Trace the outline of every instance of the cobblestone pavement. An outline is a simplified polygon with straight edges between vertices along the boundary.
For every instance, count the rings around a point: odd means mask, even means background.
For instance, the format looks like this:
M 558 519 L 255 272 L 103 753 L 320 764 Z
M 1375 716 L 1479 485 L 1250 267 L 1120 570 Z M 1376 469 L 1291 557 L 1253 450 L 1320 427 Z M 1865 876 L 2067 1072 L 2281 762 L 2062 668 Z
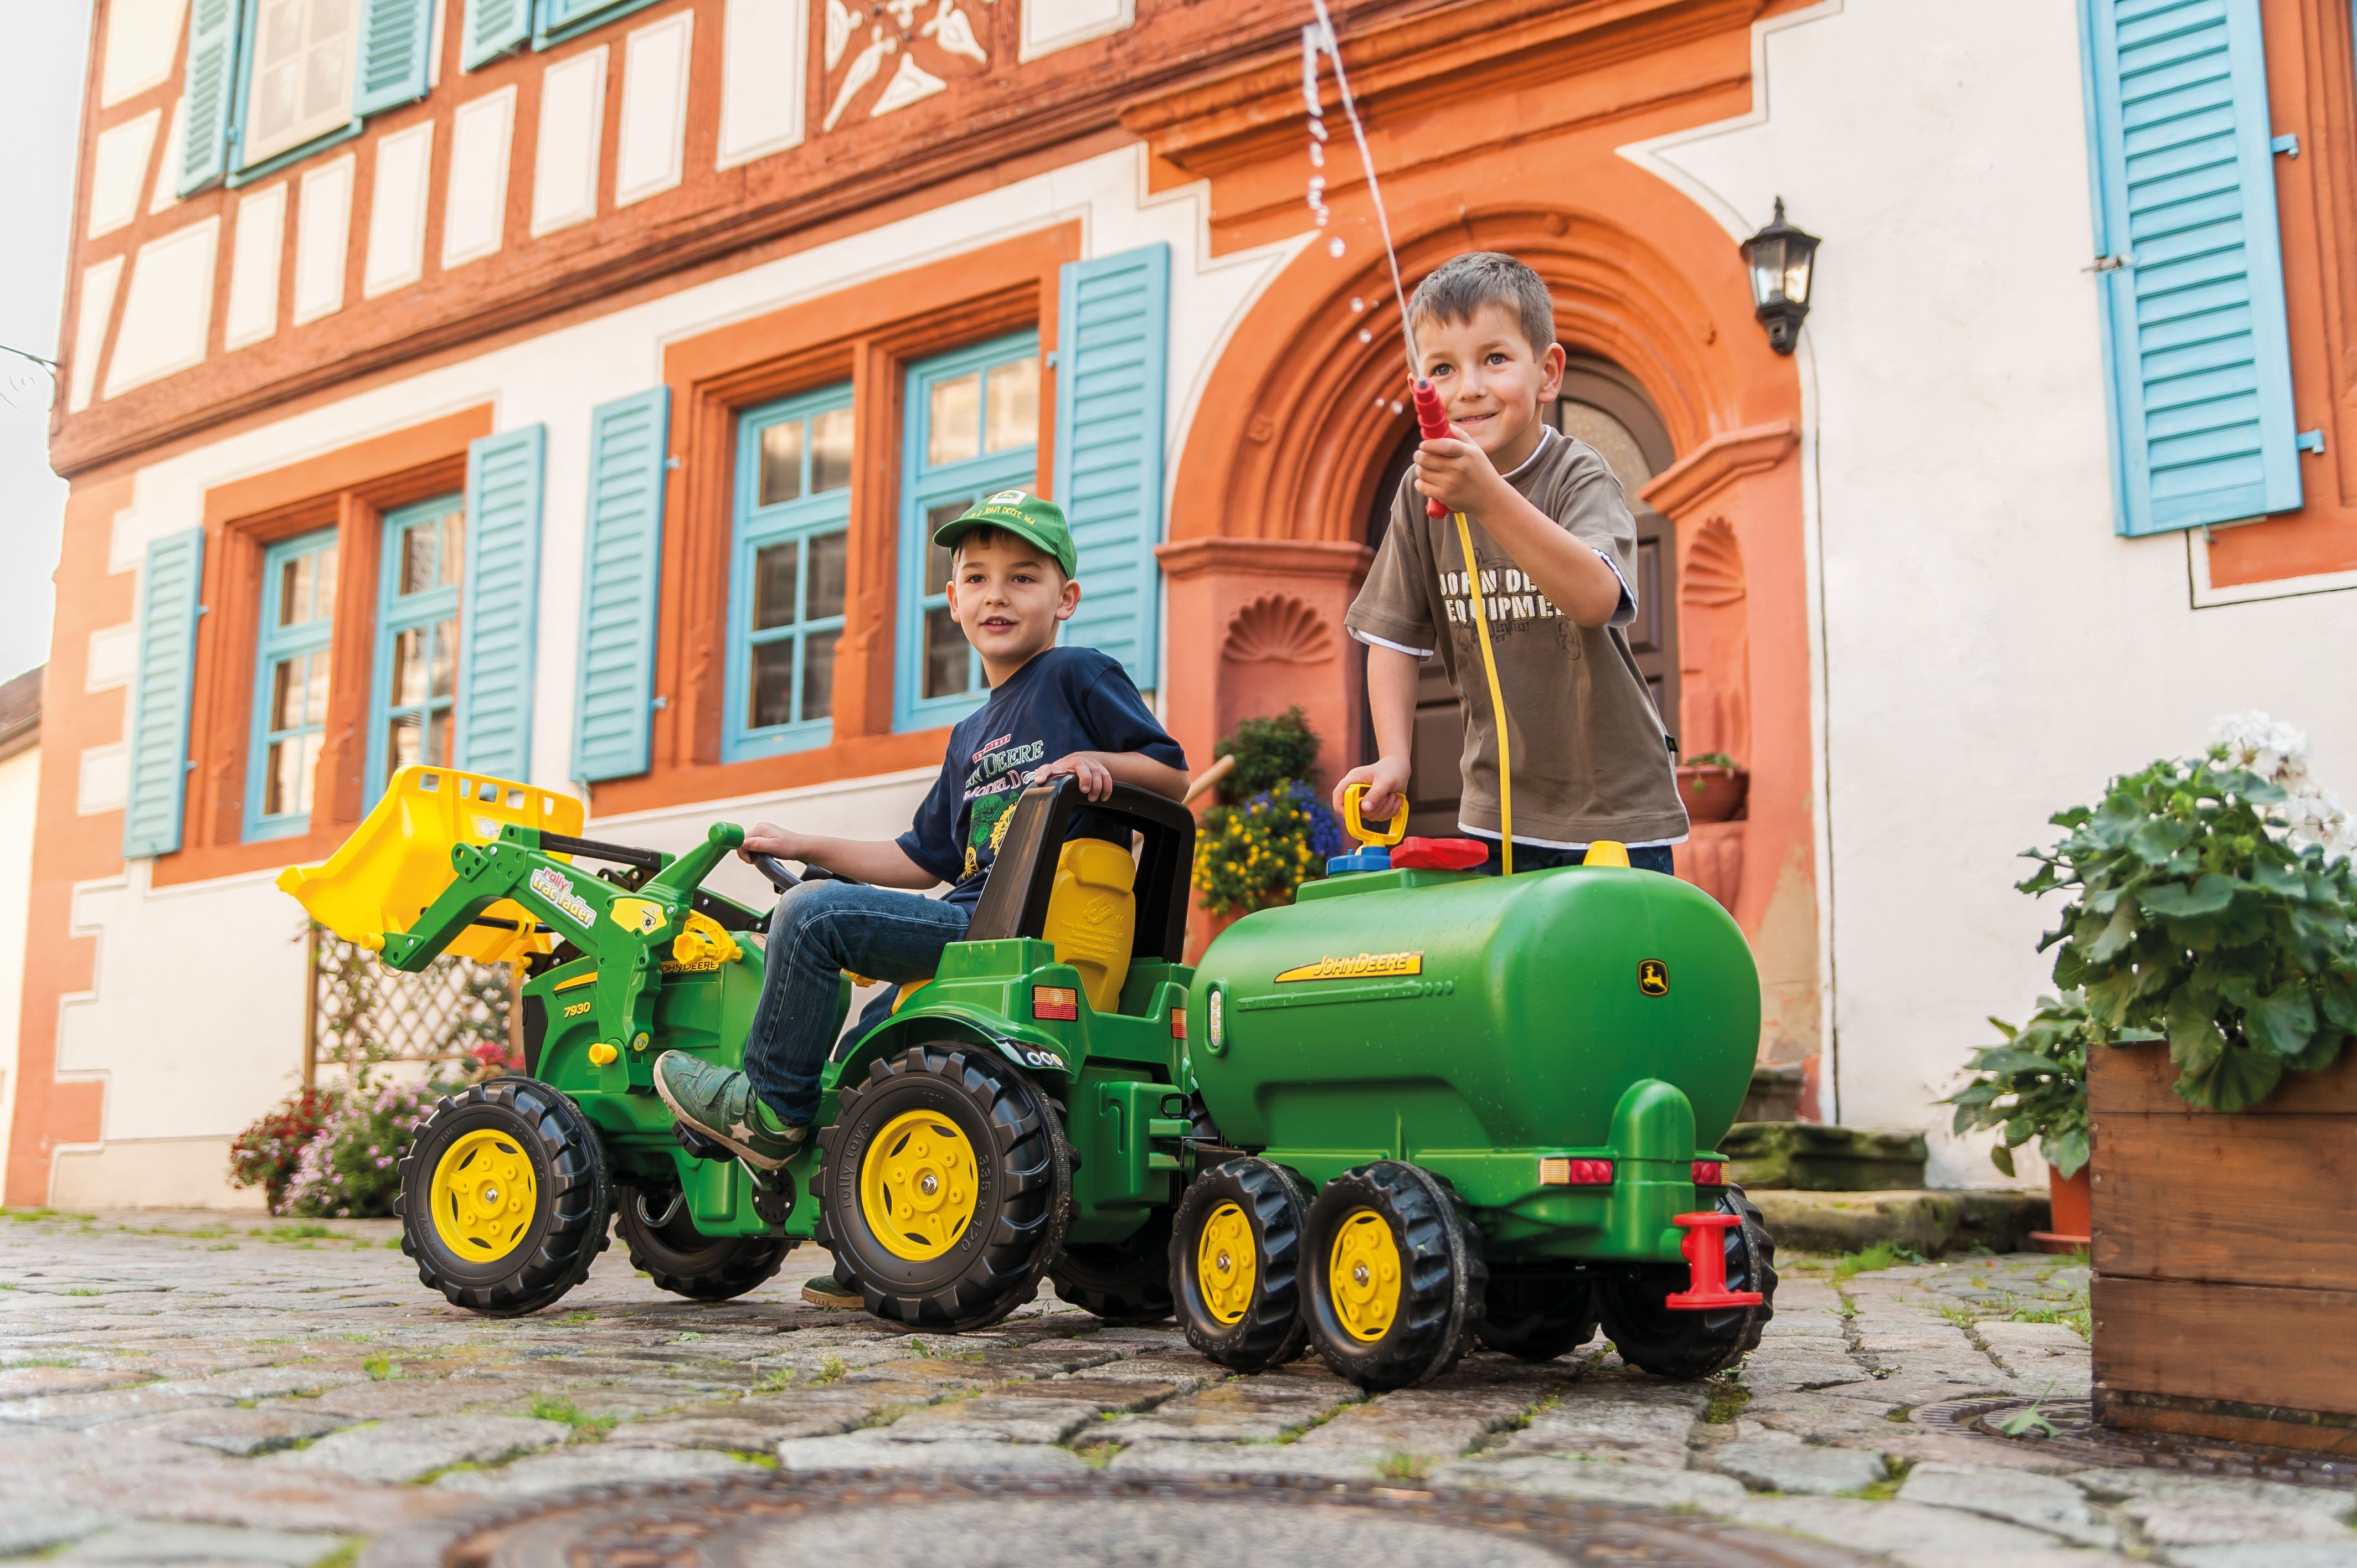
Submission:
M 231 1563 L 339 1568 L 374 1535 L 497 1498 L 630 1481 L 817 1470 L 1279 1474 L 1479 1488 L 1700 1513 L 1820 1541 L 1901 1564 L 2095 1568 L 2136 1558 L 2192 1568 L 2357 1568 L 2350 1493 L 2085 1466 L 2084 1460 L 1909 1422 L 1911 1408 L 1976 1393 L 2085 1398 L 2084 1269 L 2023 1255 L 1845 1273 L 1829 1260 L 1790 1260 L 1764 1344 L 1734 1379 L 1680 1385 L 1633 1371 L 1599 1344 L 1543 1367 L 1480 1352 L 1436 1386 L 1367 1399 L 1309 1359 L 1252 1378 L 1232 1378 L 1190 1351 L 1174 1328 L 1114 1328 L 1047 1300 L 983 1334 L 927 1337 L 797 1299 L 823 1254 L 798 1251 L 776 1282 L 736 1302 L 706 1306 L 660 1294 L 613 1248 L 581 1288 L 540 1316 L 498 1322 L 461 1314 L 419 1286 L 389 1221 L 301 1227 L 213 1216 L 16 1214 L 0 1223 L 0 1556 L 42 1554 L 65 1564 Z

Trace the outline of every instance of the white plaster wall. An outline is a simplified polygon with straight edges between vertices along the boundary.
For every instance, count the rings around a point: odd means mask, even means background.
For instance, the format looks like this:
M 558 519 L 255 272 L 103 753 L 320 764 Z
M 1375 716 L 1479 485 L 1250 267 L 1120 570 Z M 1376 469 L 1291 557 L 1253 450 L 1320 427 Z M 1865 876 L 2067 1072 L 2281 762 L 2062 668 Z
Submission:
M 1761 101 L 1747 120 L 1628 152 L 1683 185 L 1740 237 L 1767 220 L 1780 193 L 1793 222 L 1825 237 L 1799 360 L 1807 403 L 1813 574 L 1822 607 L 1817 713 L 1832 1031 L 1840 1120 L 1857 1125 L 1945 1127 L 1946 1111 L 1931 1105 L 1972 1047 L 1993 1040 L 1986 1015 L 2020 1019 L 2052 982 L 2034 945 L 2053 914 L 2010 888 L 2031 867 L 2016 855 L 2053 834 L 2045 818 L 2157 756 L 2199 750 L 2216 714 L 2259 706 L 2310 728 L 2325 781 L 2357 789 L 2357 695 L 2323 649 L 2345 642 L 2357 601 L 2333 593 L 2195 610 L 2183 537 L 2120 540 L 2113 531 L 2083 113 L 2074 7 L 2050 0 L 1986 0 L 1973 6 L 1925 5 L 1911 0 L 1838 0 L 1760 29 Z M 1986 1159 L 1935 1135 L 1935 1184 L 1997 1184 Z
M 1147 196 L 1142 156 L 1134 147 L 1103 155 L 868 231 L 229 435 L 142 467 L 115 532 L 119 557 L 134 560 L 148 540 L 199 522 L 206 489 L 490 400 L 500 430 L 542 421 L 548 428 L 532 776 L 534 781 L 565 788 L 570 756 L 590 413 L 597 405 L 659 381 L 665 344 L 862 282 L 1071 220 L 1080 223 L 1085 255 L 1103 255 L 1163 240 L 1173 251 L 1167 450 L 1175 456 L 1209 369 L 1249 302 L 1306 241 L 1211 260 L 1200 187 Z M 151 890 L 145 862 L 77 891 L 76 928 L 100 936 L 97 980 L 91 993 L 68 999 L 61 1025 L 60 1073 L 106 1077 L 105 1140 L 227 1136 L 293 1086 L 299 1076 L 303 989 L 299 909 L 264 875 Z M 889 838 L 904 829 L 931 775 L 921 771 L 597 822 L 595 832 L 676 852 L 699 839 L 711 821 L 770 818 L 835 833 Z M 713 886 L 766 905 L 765 883 L 732 861 Z
M 0 1168 L 5 1167 L 18 1077 L 17 1063 L 24 959 L 27 934 L 27 912 L 40 752 L 37 745 L 0 762 Z

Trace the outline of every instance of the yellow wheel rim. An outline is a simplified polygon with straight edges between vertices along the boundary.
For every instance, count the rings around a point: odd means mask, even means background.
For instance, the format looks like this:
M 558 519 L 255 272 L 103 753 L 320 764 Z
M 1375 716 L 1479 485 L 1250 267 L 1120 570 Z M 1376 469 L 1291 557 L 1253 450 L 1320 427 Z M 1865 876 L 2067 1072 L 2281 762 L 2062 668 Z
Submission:
M 474 1262 L 494 1262 L 506 1256 L 521 1244 L 535 1217 L 537 1190 L 532 1163 L 522 1144 L 504 1132 L 484 1128 L 463 1134 L 444 1153 L 434 1172 L 430 1194 L 434 1227 L 443 1244 L 458 1256 Z
M 1401 1259 L 1387 1222 L 1375 1210 L 1361 1208 L 1347 1217 L 1337 1232 L 1329 1257 L 1329 1283 L 1336 1312 L 1344 1330 L 1360 1342 L 1372 1343 L 1383 1337 L 1394 1322 L 1398 1309 L 1403 1271 Z
M 950 1251 L 965 1233 L 974 1216 L 980 1186 L 978 1163 L 973 1145 L 960 1129 L 936 1112 L 906 1112 L 891 1120 L 869 1146 L 860 1169 L 859 1192 L 864 1217 L 877 1240 L 895 1256 L 910 1261 L 932 1260 Z
M 1199 1235 L 1197 1280 L 1205 1310 L 1221 1325 L 1234 1325 L 1242 1320 L 1249 1307 L 1256 1277 L 1256 1251 L 1250 1222 L 1238 1203 L 1222 1203 L 1206 1220 Z

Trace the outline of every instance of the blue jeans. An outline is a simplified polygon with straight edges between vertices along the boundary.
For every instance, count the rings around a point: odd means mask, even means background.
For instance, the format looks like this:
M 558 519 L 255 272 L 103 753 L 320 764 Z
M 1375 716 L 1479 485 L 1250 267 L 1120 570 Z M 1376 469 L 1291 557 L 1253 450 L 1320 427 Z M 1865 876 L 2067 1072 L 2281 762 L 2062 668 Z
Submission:
M 1548 848 L 1517 842 L 1513 857 L 1517 873 L 1583 865 L 1586 857 L 1586 850 Z M 1670 846 L 1629 848 L 1627 854 L 1631 867 L 1674 875 L 1674 853 Z M 1503 872 L 1499 842 L 1484 839 L 1489 850 L 1488 860 L 1478 869 L 1492 876 Z
M 841 972 L 906 984 L 931 977 L 937 968 L 946 944 L 964 939 L 971 908 L 909 893 L 835 882 L 807 882 L 785 895 L 771 916 L 763 990 L 745 1047 L 744 1065 L 755 1092 L 789 1125 L 807 1124 L 815 1118 L 820 1096 L 820 1075 L 834 1041 Z

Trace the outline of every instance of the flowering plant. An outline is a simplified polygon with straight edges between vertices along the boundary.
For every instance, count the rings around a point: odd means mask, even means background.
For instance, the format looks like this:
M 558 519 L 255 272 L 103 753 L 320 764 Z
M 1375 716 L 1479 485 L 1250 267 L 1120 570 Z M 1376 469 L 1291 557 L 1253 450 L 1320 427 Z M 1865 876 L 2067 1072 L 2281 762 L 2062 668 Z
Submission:
M 2309 777 L 2307 736 L 2256 713 L 2222 719 L 2208 754 L 2192 760 L 2158 760 L 2140 772 L 2113 779 L 2098 806 L 2072 808 L 2050 819 L 2066 833 L 2051 849 L 2028 852 L 2041 866 L 2018 887 L 2034 895 L 2061 890 L 2073 896 L 2040 947 L 2060 947 L 2052 972 L 2058 985 L 2084 993 L 2086 1012 L 2115 1044 L 2166 1040 L 2180 1074 L 2175 1089 L 2190 1104 L 2233 1112 L 2265 1100 L 2287 1069 L 2315 1071 L 2331 1064 L 2357 1026 L 2357 886 L 2349 857 L 2357 838 L 2337 796 Z
M 399 1181 L 398 1164 L 414 1141 L 415 1128 L 454 1086 L 430 1081 L 413 1085 L 397 1085 L 351 1095 L 334 1110 L 302 1152 L 285 1196 L 286 1212 L 310 1218 L 365 1218 L 391 1216 Z
M 306 1089 L 290 1095 L 236 1136 L 231 1147 L 231 1181 L 236 1187 L 263 1187 L 270 1213 L 280 1213 L 286 1187 L 295 1176 L 299 1156 L 342 1100 L 340 1092 L 328 1090 Z
M 1989 1152 L 1992 1163 L 2008 1177 L 2016 1174 L 2012 1150 L 2036 1136 L 2042 1154 L 2056 1173 L 2066 1181 L 2088 1163 L 2092 1142 L 2085 1080 L 2090 1047 L 2110 1042 L 2105 1026 L 2089 1015 L 2083 993 L 2070 991 L 2059 998 L 2042 998 L 2028 1024 L 2019 1029 L 1994 1017 L 1988 1020 L 2004 1036 L 2004 1043 L 1977 1050 L 1970 1065 L 1973 1079 L 1941 1102 L 1957 1105 L 1952 1129 L 1959 1134 L 1975 1128 L 2002 1128 L 2001 1137 Z
M 1215 807 L 1205 814 L 1198 838 L 1192 882 L 1212 914 L 1238 913 L 1290 903 L 1302 882 L 1324 876 L 1326 859 L 1344 853 L 1342 828 L 1315 787 L 1299 779 L 1284 779 L 1239 804 Z

